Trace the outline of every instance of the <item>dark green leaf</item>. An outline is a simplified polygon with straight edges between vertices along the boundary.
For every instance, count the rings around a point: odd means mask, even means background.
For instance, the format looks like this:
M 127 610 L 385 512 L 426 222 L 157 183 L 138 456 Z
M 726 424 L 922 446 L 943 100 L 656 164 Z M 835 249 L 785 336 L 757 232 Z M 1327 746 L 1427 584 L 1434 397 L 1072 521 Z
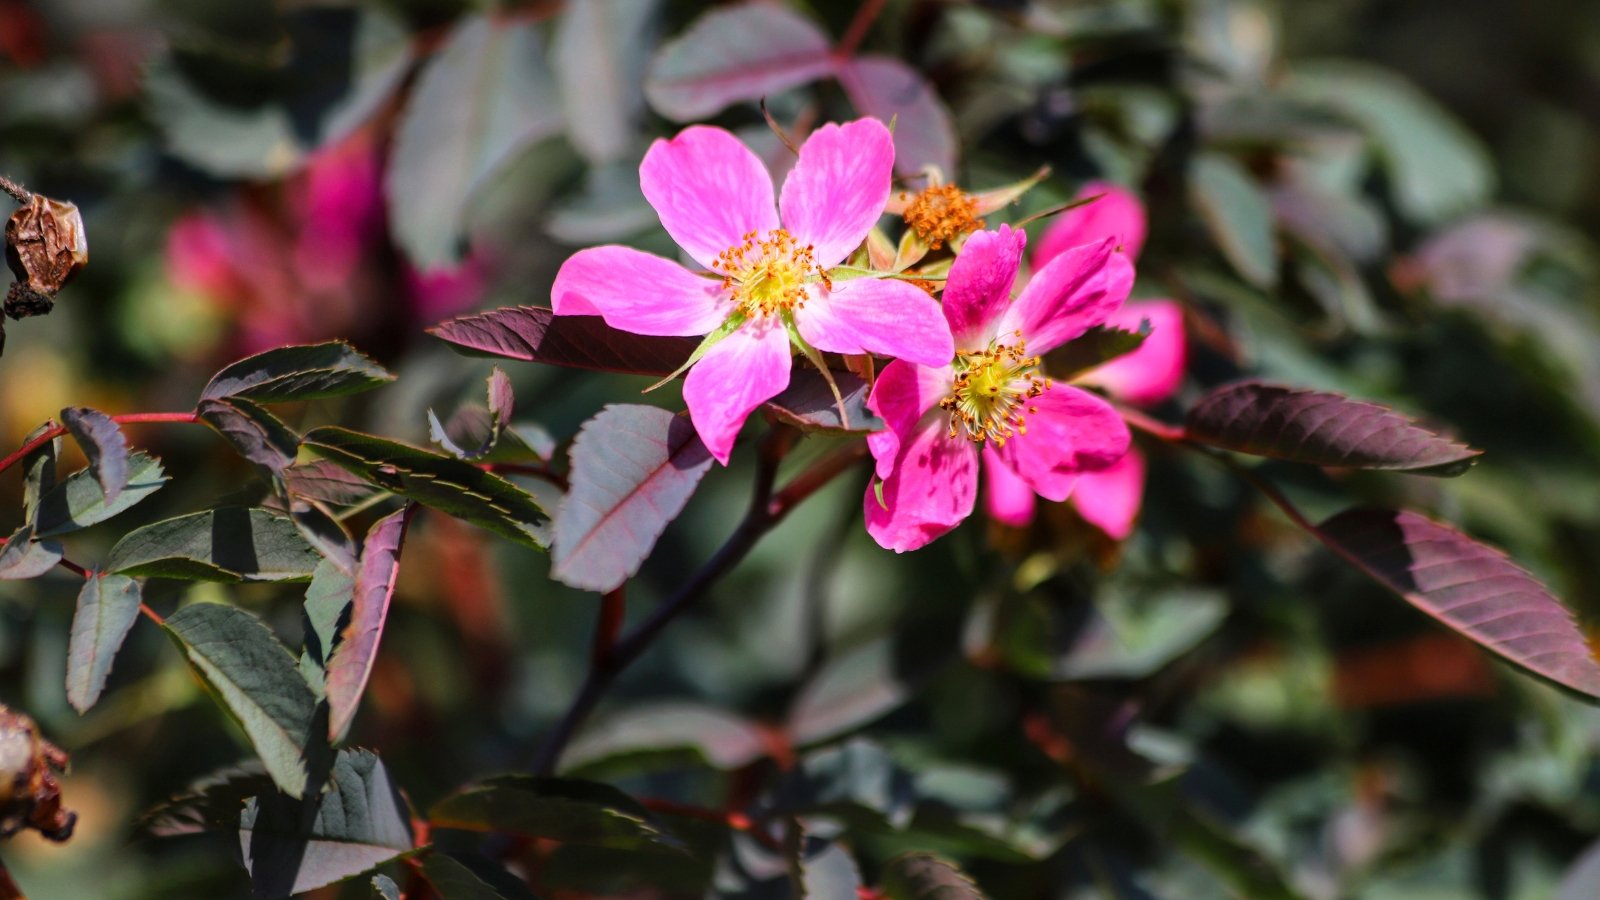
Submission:
M 114 501 L 129 480 L 129 456 L 126 440 L 118 424 L 103 412 L 83 407 L 70 407 L 62 410 L 60 414 L 63 423 L 83 451 L 107 501 Z
M 126 535 L 112 548 L 104 570 L 134 576 L 222 582 L 257 581 L 308 581 L 321 558 L 304 540 L 290 519 L 264 509 L 233 507 L 195 513 L 146 525 Z
M 429 812 L 429 820 L 437 827 L 477 831 L 499 831 L 525 836 L 619 848 L 675 843 L 652 823 L 648 812 L 629 796 L 606 784 L 568 779 L 511 775 L 489 779 L 463 789 L 439 801 Z
M 142 829 L 156 836 L 178 836 L 214 831 L 234 832 L 238 827 L 244 804 L 249 798 L 274 791 L 274 784 L 258 761 L 252 761 L 223 768 L 194 783 L 189 789 L 158 804 L 141 817 Z
M 331 561 L 345 573 L 354 573 L 357 565 L 357 551 L 354 539 L 341 521 L 319 502 L 291 496 L 289 503 L 291 521 L 305 542 L 325 559 Z
M 537 24 L 527 19 L 498 19 L 484 14 L 463 19 L 449 35 L 440 51 L 422 72 L 399 123 L 385 180 L 385 190 L 394 238 L 420 270 L 431 270 L 456 260 L 470 200 L 489 178 L 520 150 L 560 130 L 560 107 L 544 56 L 543 37 Z
M 27 455 L 23 461 L 24 473 L 24 517 L 26 522 L 36 522 L 40 499 L 56 486 L 57 462 L 61 439 L 57 437 L 45 443 Z M 53 423 L 47 422 L 30 433 L 24 443 L 30 442 L 53 428 Z
M 820 372 L 812 367 L 795 371 L 788 388 L 767 402 L 767 406 L 782 420 L 803 430 L 842 434 L 871 432 L 885 428 L 884 422 L 867 408 L 866 403 L 872 386 L 851 372 L 829 371 L 842 399 L 847 420 L 841 418 L 838 401 Z
M 330 709 L 330 737 L 336 741 L 341 740 L 353 719 L 375 661 L 399 571 L 399 557 L 412 511 L 408 508 L 392 513 L 374 524 L 366 536 L 353 588 L 350 620 L 326 665 L 326 693 Z
M 312 580 L 307 589 L 302 611 L 304 630 L 304 647 L 300 660 L 300 668 L 308 683 L 319 697 L 325 695 L 326 668 L 339 639 L 343 626 L 348 622 L 355 589 L 354 577 L 329 560 L 324 560 L 314 571 Z
M 269 411 L 241 397 L 202 399 L 197 408 L 200 417 L 226 439 L 242 457 L 263 469 L 270 478 L 280 478 L 285 469 L 294 464 L 298 446 L 298 436 Z
M 216 374 L 202 392 L 202 400 L 238 397 L 262 403 L 284 402 L 328 398 L 368 391 L 394 380 L 394 376 L 346 343 L 336 341 L 319 344 L 278 347 L 233 363 Z
M 56 535 L 80 529 L 108 519 L 128 509 L 160 488 L 167 480 L 158 460 L 141 452 L 133 452 L 129 458 L 129 481 L 114 500 L 108 501 L 99 484 L 87 469 L 75 472 L 40 497 L 35 517 L 36 536 L 41 537 Z
M 656 407 L 617 404 L 608 406 L 584 425 L 571 446 L 570 486 L 554 521 L 551 575 L 569 586 L 600 592 L 610 591 L 630 578 L 649 555 L 667 524 L 682 510 L 713 461 L 688 419 Z
M 990 609 L 995 640 L 1011 665 L 1024 675 L 1052 680 L 1146 677 L 1189 650 L 1215 631 L 1229 611 L 1227 601 L 1216 592 L 1178 588 L 1157 591 L 1120 589 L 1107 585 L 1092 599 L 1068 603 L 1042 596 L 1010 599 Z
M 302 445 L 386 490 L 482 526 L 527 546 L 542 548 L 548 545 L 539 528 L 549 520 L 532 496 L 507 480 L 460 460 L 404 444 L 335 427 L 323 427 L 306 434 Z
M 1238 273 L 1250 284 L 1263 289 L 1274 287 L 1278 279 L 1278 260 L 1270 201 L 1266 194 L 1245 169 L 1232 159 L 1218 154 L 1206 153 L 1197 157 L 1190 174 L 1191 201 L 1205 221 L 1222 252 Z
M 86 581 L 79 594 L 70 632 L 67 661 L 66 690 L 68 701 L 81 714 L 95 704 L 104 688 L 116 655 L 138 616 L 141 599 L 139 583 L 123 575 L 93 573 Z
M 313 729 L 317 700 L 300 674 L 293 657 L 262 622 L 239 608 L 202 602 L 182 609 L 165 620 L 165 627 L 188 657 L 189 663 L 249 738 L 273 780 L 287 794 L 299 798 L 307 789 L 307 751 L 324 737 Z
M 51 569 L 62 559 L 63 551 L 59 542 L 34 539 L 32 524 L 25 524 L 9 537 L 0 551 L 0 580 L 23 580 L 38 577 Z
M 1046 371 L 1055 379 L 1068 380 L 1117 358 L 1137 350 L 1151 333 L 1151 326 L 1148 319 L 1143 319 L 1137 332 L 1106 325 L 1096 326 L 1064 345 L 1044 355 L 1043 364 Z
M 984 895 L 973 880 L 953 864 L 930 854 L 912 853 L 895 858 L 886 866 L 883 876 L 882 889 L 889 900 L 984 900 Z
M 322 793 L 308 791 L 304 800 L 295 800 L 280 794 L 264 794 L 246 802 L 240 820 L 240 846 L 257 896 L 284 897 L 354 877 L 413 850 L 409 808 L 378 756 L 367 750 L 342 750 L 335 759 L 328 788 Z
M 915 802 L 912 776 L 877 744 L 857 738 L 838 745 L 809 753 L 785 779 L 775 801 L 777 808 L 789 813 L 835 813 L 847 815 L 863 811 L 870 813 L 894 828 L 903 828 L 910 822 Z
M 505 900 L 504 896 L 466 866 L 445 854 L 435 851 L 423 856 L 422 867 L 424 876 L 443 900 Z

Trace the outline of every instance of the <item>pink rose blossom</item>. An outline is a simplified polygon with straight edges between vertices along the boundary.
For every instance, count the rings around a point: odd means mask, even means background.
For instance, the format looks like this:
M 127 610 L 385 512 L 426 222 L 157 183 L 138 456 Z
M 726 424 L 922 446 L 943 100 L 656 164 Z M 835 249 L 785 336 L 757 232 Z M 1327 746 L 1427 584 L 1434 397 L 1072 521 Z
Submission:
M 1083 474 L 1104 470 L 1122 460 L 1131 440 L 1125 423 L 1105 400 L 1080 388 L 1054 383 L 1040 371 L 1040 356 L 1105 321 L 1121 306 L 1133 283 L 1133 267 L 1112 238 L 1067 249 L 1039 270 L 1014 302 L 1010 296 L 1026 242 L 1024 233 L 1005 227 L 971 234 L 949 273 L 942 306 L 958 351 L 952 364 L 937 367 L 899 359 L 883 369 L 868 403 L 888 427 L 868 437 L 882 491 L 868 490 L 864 502 L 867 529 L 882 546 L 901 552 L 918 548 L 952 529 L 974 510 L 981 468 L 988 483 L 991 510 L 1010 516 L 1036 496 L 1065 501 Z
M 1129 302 L 1107 318 L 1107 324 L 1132 330 L 1148 319 L 1152 331 L 1140 347 L 1085 374 L 1078 380 L 1103 389 L 1114 398 L 1137 405 L 1154 405 L 1172 396 L 1181 384 L 1188 356 L 1182 307 L 1172 300 Z M 1086 185 L 1079 193 L 1080 198 L 1101 195 L 1098 200 L 1065 213 L 1043 234 L 1034 255 L 1034 266 L 1043 267 L 1070 248 L 1110 237 L 1118 240 L 1129 259 L 1135 260 L 1147 234 L 1145 210 L 1136 195 L 1118 186 L 1099 182 Z M 1122 460 L 1103 470 L 1082 474 L 1070 500 L 1083 518 L 1118 541 L 1130 535 L 1142 504 L 1146 465 L 1145 457 L 1134 447 Z M 1002 523 L 1020 526 L 1031 522 L 1034 511 L 1033 494 L 1009 484 L 995 485 L 992 478 L 986 504 L 989 515 Z
M 878 353 L 934 367 L 948 364 L 955 350 L 938 305 L 925 291 L 902 281 L 865 277 L 846 280 L 829 276 L 863 241 L 888 203 L 894 152 L 889 130 L 875 119 L 862 119 L 842 125 L 828 124 L 810 135 L 775 201 L 772 178 L 757 156 L 727 130 L 697 125 L 652 145 L 641 164 L 641 187 L 667 232 L 704 271 L 698 273 L 670 260 L 620 245 L 580 250 L 563 264 L 551 292 L 556 314 L 599 315 L 612 327 L 640 334 L 682 336 L 727 332 L 709 345 L 687 375 L 683 392 L 694 427 L 715 458 L 725 464 L 744 419 L 759 405 L 781 392 L 789 383 L 793 344 L 844 354 Z

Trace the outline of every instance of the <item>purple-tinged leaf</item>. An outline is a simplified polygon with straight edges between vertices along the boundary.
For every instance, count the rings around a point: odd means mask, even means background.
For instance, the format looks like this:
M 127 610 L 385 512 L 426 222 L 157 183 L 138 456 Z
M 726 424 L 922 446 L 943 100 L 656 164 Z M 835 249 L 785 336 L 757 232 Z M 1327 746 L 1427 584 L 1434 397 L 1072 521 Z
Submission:
M 837 78 L 859 113 L 894 123 L 895 170 L 902 175 L 920 174 L 926 166 L 935 166 L 947 174 L 954 172 L 958 145 L 950 112 L 933 88 L 920 73 L 900 60 L 887 57 L 863 56 L 840 65 Z
M 796 87 L 829 75 L 835 67 L 829 37 L 811 20 L 780 6 L 763 3 L 749 3 L 708 11 L 679 36 L 663 44 L 651 62 L 645 78 L 645 93 L 651 105 L 666 117 L 682 122 L 708 117 L 737 102 L 754 100 Z
M 63 557 L 63 549 L 57 541 L 34 540 L 34 525 L 24 524 L 6 540 L 0 551 L 0 580 L 25 580 L 40 576 L 55 566 Z
M 698 339 L 640 336 L 609 327 L 599 316 L 556 316 L 551 309 L 538 307 L 505 307 L 485 313 L 459 317 L 430 328 L 429 332 L 469 354 L 537 362 L 566 367 L 662 377 L 672 373 L 688 360 L 698 344 Z
M 56 487 L 57 469 L 57 460 L 62 439 L 57 437 L 41 445 L 24 458 L 24 520 L 30 522 L 36 521 L 41 498 L 52 491 Z M 30 433 L 24 443 L 30 443 L 51 429 L 54 423 L 46 422 Z
M 394 376 L 344 342 L 333 341 L 320 344 L 287 346 L 271 349 L 231 364 L 215 375 L 202 391 L 202 399 L 241 397 L 260 403 L 268 403 L 330 398 L 366 391 L 394 381 Z
M 141 598 L 140 584 L 127 576 L 95 573 L 85 581 L 79 595 L 70 631 L 66 679 L 66 693 L 70 704 L 81 714 L 93 706 L 103 691 L 115 657 L 138 615 Z
M 763 757 L 771 748 L 759 725 L 738 715 L 705 704 L 669 701 L 619 710 L 592 722 L 574 739 L 560 759 L 562 772 L 599 770 L 614 762 L 627 765 L 632 772 L 645 767 L 646 760 L 660 758 L 671 764 L 680 764 L 686 756 L 721 771 L 735 771 Z
M 325 560 L 333 564 L 342 572 L 352 577 L 356 571 L 358 555 L 354 539 L 339 519 L 320 502 L 297 496 L 289 498 L 289 517 L 302 538 Z
M 283 475 L 287 491 L 291 496 L 317 502 L 341 506 L 353 505 L 370 497 L 376 490 L 370 483 L 336 464 L 325 460 L 314 460 L 304 463 L 298 463 L 284 470 Z
M 453 416 L 449 425 L 442 423 L 430 408 L 428 412 L 431 440 L 447 452 L 459 459 L 474 461 L 485 458 L 498 444 L 509 422 L 514 406 L 513 390 L 509 379 L 499 367 L 495 367 L 487 380 L 488 409 L 466 407 Z M 463 443 L 476 445 L 463 447 Z
M 373 525 L 366 536 L 356 576 L 350 620 L 334 649 L 326 670 L 326 693 L 330 710 L 329 724 L 331 740 L 341 741 L 354 717 L 375 661 L 399 571 L 399 558 L 410 516 L 409 507 L 390 514 Z
M 129 453 L 125 438 L 118 424 L 105 414 L 95 410 L 81 407 L 69 407 L 61 411 L 61 419 L 87 457 L 91 471 L 100 485 L 106 502 L 114 501 L 129 480 Z
M 865 405 L 872 386 L 853 373 L 834 370 L 830 372 L 840 394 L 848 420 L 842 419 L 838 401 L 820 372 L 813 367 L 795 371 L 788 388 L 766 404 L 780 419 L 803 430 L 842 434 L 870 432 L 883 429 L 886 424 Z
M 658 408 L 634 405 L 612 405 L 584 424 L 571 447 L 570 487 L 554 519 L 552 576 L 573 587 L 602 592 L 618 587 L 636 572 L 666 526 L 682 509 L 713 460 L 687 419 Z
M 546 63 L 542 27 L 528 19 L 479 15 L 463 18 L 419 76 L 395 133 L 384 188 L 393 236 L 410 260 L 425 272 L 457 262 L 470 202 L 487 181 L 520 151 L 560 131 L 562 117 L 554 83 Z
M 1043 362 L 1046 371 L 1054 378 L 1068 380 L 1138 349 L 1150 335 L 1152 329 L 1148 319 L 1144 319 L 1136 332 L 1107 325 L 1094 326 L 1079 337 L 1045 354 Z
M 1319 466 L 1407 471 L 1433 475 L 1457 475 L 1465 471 L 1482 452 L 1437 433 L 1386 407 L 1336 394 L 1258 382 L 1245 382 L 1218 388 L 1203 398 L 1187 417 L 1186 432 L 1195 441 L 1228 450 Z
M 1250 284 L 1263 289 L 1273 288 L 1278 282 L 1278 250 L 1275 240 L 1270 198 L 1245 169 L 1231 158 L 1217 153 L 1203 153 L 1193 165 L 1190 183 L 1191 203 L 1209 228 L 1220 250 L 1237 272 Z
M 433 850 L 422 857 L 421 870 L 423 876 L 439 896 L 448 900 L 506 900 L 505 896 L 481 878 L 469 867 L 438 850 Z
M 557 20 L 552 46 L 552 63 L 572 144 L 591 164 L 602 165 L 617 161 L 627 153 L 636 137 L 637 123 L 644 106 L 642 86 L 645 65 L 648 60 L 659 0 L 568 0 L 564 14 Z
M 280 794 L 261 794 L 245 802 L 238 821 L 240 849 L 257 897 L 287 897 L 359 875 L 413 850 L 415 843 L 410 824 L 411 810 L 378 757 L 367 750 L 339 750 L 325 792 L 308 791 L 304 801 L 294 801 Z
M 677 840 L 656 827 L 648 811 L 631 797 L 610 784 L 575 779 L 506 775 L 479 781 L 443 798 L 429 810 L 428 817 L 435 827 L 475 831 L 495 831 L 589 845 L 635 850 L 656 845 L 677 846 Z
M 280 420 L 262 407 L 240 397 L 202 399 L 196 409 L 200 417 L 227 440 L 242 457 L 261 468 L 271 477 L 281 477 L 283 471 L 294 463 L 298 447 L 298 437 Z
M 1592 697 L 1600 697 L 1600 665 L 1573 616 L 1542 583 L 1495 548 L 1482 544 L 1453 528 L 1408 511 L 1363 508 L 1340 513 L 1318 527 L 1318 537 L 1342 557 L 1423 611 L 1475 642 L 1535 674 Z

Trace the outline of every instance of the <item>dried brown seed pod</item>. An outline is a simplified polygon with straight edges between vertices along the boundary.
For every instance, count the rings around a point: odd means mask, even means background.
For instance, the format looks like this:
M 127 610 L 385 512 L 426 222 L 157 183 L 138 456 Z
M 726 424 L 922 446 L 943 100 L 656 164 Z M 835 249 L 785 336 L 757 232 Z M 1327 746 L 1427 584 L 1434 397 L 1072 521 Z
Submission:
M 29 716 L 0 705 L 0 838 L 8 838 L 25 828 L 32 827 L 51 840 L 64 841 L 71 837 L 77 815 L 62 808 L 60 786 L 55 773 L 66 769 L 69 759 L 66 753 L 42 737 L 36 724 Z

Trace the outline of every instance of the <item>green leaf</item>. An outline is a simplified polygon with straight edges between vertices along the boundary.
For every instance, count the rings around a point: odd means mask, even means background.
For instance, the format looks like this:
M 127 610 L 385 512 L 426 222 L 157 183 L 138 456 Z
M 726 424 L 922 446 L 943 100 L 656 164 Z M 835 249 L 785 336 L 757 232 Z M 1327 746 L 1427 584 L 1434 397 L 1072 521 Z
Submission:
M 908 700 L 914 691 L 903 673 L 898 671 L 894 644 L 889 638 L 883 638 L 852 648 L 825 662 L 797 694 L 788 715 L 788 726 L 793 742 L 798 745 L 807 745 L 843 734 L 885 715 Z
M 1213 153 L 1204 153 L 1197 156 L 1190 173 L 1191 201 L 1200 214 L 1229 263 L 1250 284 L 1263 289 L 1274 288 L 1278 279 L 1278 260 L 1270 201 L 1266 194 L 1245 169 L 1229 157 Z
M 791 842 L 790 870 L 796 897 L 808 900 L 832 900 L 836 898 L 855 898 L 863 884 L 857 864 L 845 848 L 836 843 L 824 841 L 803 833 L 800 840 Z M 799 827 L 797 822 L 790 827 Z
M 33 525 L 25 524 L 5 540 L 4 548 L 0 548 L 0 580 L 25 580 L 40 576 L 51 569 L 63 558 L 62 546 L 56 541 L 41 541 L 33 539 Z
M 984 895 L 973 880 L 952 863 L 927 853 L 910 853 L 893 859 L 884 870 L 882 890 L 889 900 L 984 900 Z
M 358 555 L 354 539 L 342 522 L 325 506 L 317 501 L 291 496 L 289 500 L 290 519 L 302 538 L 325 559 L 331 561 L 347 574 L 353 574 L 356 568 Z
M 40 499 L 56 486 L 57 460 L 62 440 L 58 437 L 45 443 L 25 456 L 23 461 L 24 473 L 24 519 L 28 522 L 36 522 Z M 30 442 L 53 428 L 53 423 L 47 421 L 30 433 L 24 443 Z
M 257 761 L 252 760 L 215 771 L 197 781 L 184 791 L 157 804 L 140 817 L 141 829 L 157 837 L 178 836 L 220 831 L 231 833 L 237 830 L 245 801 L 253 797 L 274 791 L 274 783 Z
M 242 457 L 261 468 L 271 480 L 281 478 L 283 471 L 295 462 L 299 437 L 269 411 L 241 397 L 202 399 L 196 409 L 200 417 L 228 441 Z
M 897 829 L 903 828 L 910 822 L 915 802 L 911 775 L 877 744 L 858 738 L 807 754 L 798 766 L 786 776 L 777 794 L 775 806 L 788 813 L 835 813 L 845 816 L 864 811 Z
M 473 461 L 487 458 L 496 447 L 505 433 L 514 409 L 514 398 L 510 380 L 497 365 L 489 376 L 487 388 L 488 407 L 466 407 L 451 418 L 451 428 L 442 423 L 430 408 L 428 412 L 431 440 L 451 455 L 459 459 Z M 463 440 L 477 445 L 470 447 L 460 446 Z
M 51 536 L 84 528 L 120 514 L 157 490 L 167 481 L 159 460 L 141 452 L 133 452 L 129 458 L 129 482 L 115 499 L 108 501 L 101 487 L 89 470 L 80 470 L 41 495 L 35 512 L 34 521 L 37 537 Z
M 371 880 L 372 896 L 378 900 L 401 900 L 400 890 L 397 884 L 387 876 L 382 874 L 376 874 Z
M 544 549 L 548 543 L 540 529 L 549 519 L 532 495 L 503 478 L 456 459 L 397 442 L 336 427 L 322 427 L 304 436 L 302 445 L 388 491 L 474 523 L 530 547 Z
M 428 816 L 435 827 L 477 831 L 501 831 L 523 836 L 618 848 L 629 848 L 676 843 L 651 823 L 649 813 L 632 798 L 607 784 L 571 779 L 510 775 L 488 779 L 460 790 L 435 804 Z
M 216 374 L 202 391 L 201 400 L 240 397 L 262 403 L 311 400 L 342 396 L 367 391 L 393 381 L 394 376 L 343 341 L 335 341 L 313 345 L 300 345 L 275 348 L 233 363 Z
M 1146 677 L 1190 650 L 1215 631 L 1230 610 L 1224 597 L 1217 592 L 1177 587 L 1164 590 L 1129 590 L 1106 585 L 1091 599 L 1064 603 L 1054 598 L 1035 596 L 1012 599 L 998 604 L 993 611 L 994 638 L 1013 667 L 1026 676 L 1052 680 Z
M 1137 332 L 1106 325 L 1095 326 L 1077 338 L 1045 354 L 1043 364 L 1046 371 L 1056 379 L 1069 380 L 1108 362 L 1137 350 L 1151 333 L 1151 326 L 1148 319 L 1143 319 Z
M 83 407 L 69 407 L 60 411 L 61 420 L 83 451 L 90 464 L 90 468 L 108 501 L 114 501 L 128 480 L 128 450 L 126 440 L 118 424 L 103 412 Z
M 654 759 L 680 760 L 685 756 L 722 771 L 735 771 L 764 756 L 768 745 L 759 727 L 747 719 L 708 705 L 686 702 L 662 702 L 615 712 L 595 720 L 574 739 L 560 759 L 564 771 L 594 767 L 633 766 L 647 767 Z
M 202 602 L 182 609 L 165 620 L 164 627 L 184 651 L 192 668 L 247 735 L 275 783 L 290 796 L 299 797 L 306 791 L 308 751 L 324 737 L 314 727 L 317 700 L 299 673 L 294 658 L 261 621 L 239 608 Z
M 360 875 L 386 862 L 411 852 L 414 846 L 409 807 L 377 755 L 365 750 L 340 750 L 332 766 L 330 783 L 324 793 L 308 792 L 302 802 L 274 793 L 247 800 L 240 818 L 240 847 L 257 896 L 280 897 L 299 893 Z
M 423 875 L 438 893 L 443 900 L 505 900 L 504 896 L 467 867 L 453 858 L 436 851 L 428 854 L 422 859 Z
M 283 19 L 284 32 L 261 60 L 224 52 L 195 51 L 198 40 L 174 41 L 186 48 L 157 56 L 144 76 L 148 105 L 172 153 L 211 174 L 264 180 L 279 176 L 301 165 L 308 153 L 349 133 L 369 118 L 399 84 L 410 67 L 413 46 L 409 30 L 399 18 L 369 8 L 320 6 L 301 9 Z
M 398 125 L 384 185 L 394 238 L 420 270 L 432 270 L 459 258 L 458 248 L 470 200 L 521 149 L 557 133 L 561 126 L 560 104 L 545 59 L 541 29 L 531 20 L 478 15 L 460 21 L 418 79 Z
M 411 508 L 398 510 L 375 523 L 367 533 L 353 587 L 350 620 L 326 665 L 326 692 L 330 709 L 330 737 L 336 741 L 342 739 L 354 716 L 375 662 L 399 571 L 399 557 L 410 518 Z
M 122 538 L 110 551 L 104 570 L 133 576 L 221 582 L 260 581 L 308 581 L 320 559 L 289 519 L 265 509 L 230 507 L 185 515 L 140 527 Z
M 70 632 L 66 678 L 66 692 L 69 703 L 81 714 L 93 706 L 103 691 L 115 657 L 139 614 L 141 595 L 139 583 L 123 575 L 93 573 L 85 582 L 79 594 Z
M 352 605 L 355 586 L 354 577 L 326 558 L 316 569 L 306 592 L 302 613 L 305 634 L 300 666 L 303 675 L 315 694 L 325 696 L 325 669 L 337 645 L 343 623 L 348 621 L 348 611 Z
M 1439 224 L 1455 215 L 1489 200 L 1494 191 L 1495 171 L 1485 146 L 1435 101 L 1393 71 L 1360 62 L 1331 61 L 1297 64 L 1287 87 L 1292 94 L 1338 111 L 1366 131 L 1388 173 L 1398 208 L 1407 219 L 1419 225 Z

